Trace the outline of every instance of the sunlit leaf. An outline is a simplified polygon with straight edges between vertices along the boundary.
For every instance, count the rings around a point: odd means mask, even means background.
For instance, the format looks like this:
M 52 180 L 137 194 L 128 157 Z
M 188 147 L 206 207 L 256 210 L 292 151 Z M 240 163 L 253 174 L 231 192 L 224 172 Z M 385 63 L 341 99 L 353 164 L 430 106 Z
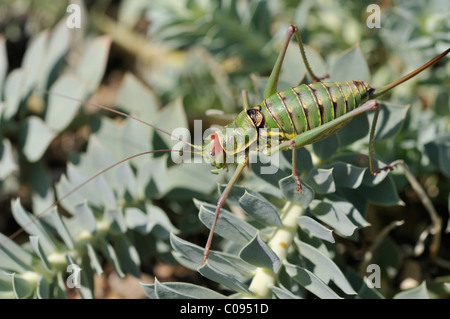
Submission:
M 301 229 L 310 235 L 327 241 L 332 243 L 336 242 L 335 241 L 332 235 L 332 231 L 313 219 L 307 216 L 302 216 L 297 218 L 297 221 Z
M 245 191 L 244 195 L 239 199 L 240 206 L 244 209 L 247 214 L 251 216 L 256 220 L 268 226 L 275 226 L 282 227 L 282 223 L 277 211 L 275 207 L 269 202 L 263 198 L 260 198 Z
M 24 84 L 26 94 L 36 85 L 39 79 L 40 75 L 42 71 L 42 65 L 41 61 L 43 60 L 47 50 L 48 41 L 49 35 L 48 31 L 43 31 L 38 34 L 31 42 L 23 58 L 22 67 L 26 75 L 26 80 Z
M 394 296 L 394 299 L 429 299 L 429 295 L 427 291 L 427 286 L 425 282 L 424 282 L 418 286 L 399 293 Z
M 269 269 L 276 273 L 277 273 L 281 265 L 281 262 L 277 255 L 262 241 L 258 233 L 257 233 L 253 239 L 241 250 L 239 256 L 245 261 L 256 266 Z
M 213 290 L 192 284 L 188 283 L 178 282 L 169 282 L 161 283 L 155 278 L 155 284 L 150 284 L 140 283 L 145 293 L 149 298 L 154 299 L 212 299 L 210 298 L 219 299 L 226 298 L 226 296 L 218 293 Z
M 279 181 L 280 188 L 283 193 L 284 198 L 288 200 L 299 204 L 303 207 L 307 207 L 314 198 L 315 194 L 313 189 L 302 181 L 301 180 L 302 188 L 302 195 L 297 190 L 297 186 L 292 176 L 289 176 L 284 178 Z
M 0 147 L 0 180 L 4 179 L 10 174 L 17 169 L 17 164 L 15 159 L 13 155 L 11 144 L 9 140 L 4 138 L 1 142 Z
M 319 251 L 315 248 L 309 245 L 298 240 L 296 240 L 301 255 L 311 261 L 315 266 L 314 273 L 321 279 L 320 273 L 325 273 L 327 277 L 331 279 L 341 290 L 347 294 L 352 295 L 356 294 L 356 293 L 347 280 L 342 272 L 333 261 Z
M 68 126 L 74 118 L 85 96 L 85 92 L 87 83 L 78 78 L 73 75 L 63 75 L 54 83 L 49 91 L 57 94 L 50 94 L 49 97 L 47 110 L 45 114 L 45 121 L 50 129 L 56 132 L 60 132 Z M 71 98 L 70 100 L 58 94 L 60 94 Z
M 336 191 L 335 183 L 333 177 L 333 169 L 313 169 L 310 173 L 306 180 L 309 186 L 310 186 L 314 189 L 316 193 L 321 194 L 332 193 Z
M 285 265 L 287 273 L 296 281 L 306 289 L 314 294 L 318 297 L 322 299 L 342 299 L 336 293 L 311 272 L 304 268 L 303 268 L 289 263 Z
M 90 92 L 97 88 L 103 76 L 105 70 L 110 47 L 112 40 L 109 36 L 100 36 L 90 41 L 84 52 L 81 60 L 78 66 L 77 71 L 77 76 L 82 79 L 89 82 L 88 86 L 87 91 Z
M 14 69 L 7 77 L 5 83 L 4 96 L 5 94 L 5 104 L 1 113 L 3 122 L 8 120 L 15 115 L 19 108 L 19 105 L 22 99 L 25 92 L 23 87 L 25 79 L 25 71 L 22 69 Z
M 242 292 L 246 293 L 250 295 L 252 294 L 248 287 L 244 284 L 238 280 L 232 275 L 224 272 L 212 266 L 207 262 L 197 270 L 198 272 L 207 278 L 215 281 L 234 291 Z
M 346 236 L 351 236 L 357 227 L 350 221 L 346 215 L 339 210 L 335 209 L 332 204 L 322 201 L 314 200 L 311 204 L 311 210 L 312 214 L 320 220 L 332 227 L 338 232 Z
M 336 60 L 331 68 L 329 81 L 332 82 L 359 80 L 368 82 L 369 80 L 370 74 L 368 66 L 359 46 L 358 44 L 352 48 L 348 50 L 341 55 Z
M 53 139 L 55 135 L 53 131 L 39 118 L 34 116 L 31 116 L 25 121 L 20 130 L 20 142 L 22 150 L 25 155 L 30 162 L 35 162 L 40 159 Z

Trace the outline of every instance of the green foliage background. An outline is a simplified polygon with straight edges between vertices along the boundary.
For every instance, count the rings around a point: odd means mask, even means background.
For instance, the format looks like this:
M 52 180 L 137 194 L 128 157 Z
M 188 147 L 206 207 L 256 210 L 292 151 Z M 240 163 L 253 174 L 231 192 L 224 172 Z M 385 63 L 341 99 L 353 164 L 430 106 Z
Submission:
M 191 128 L 194 119 L 204 119 L 203 123 L 225 125 L 241 108 L 241 89 L 248 89 L 252 103 L 260 103 L 262 88 L 278 54 L 287 26 L 293 22 L 300 29 L 312 67 L 318 75 L 328 73 L 332 81 L 359 79 L 378 87 L 397 79 L 450 47 L 450 4 L 446 1 L 384 1 L 377 3 L 381 8 L 381 29 L 366 27 L 368 1 L 326 1 L 186 0 L 99 2 L 85 2 L 82 7 L 82 28 L 66 28 L 66 1 L 1 1 L 0 76 L 0 193 L 1 207 L 0 262 L 0 297 L 5 298 L 66 298 L 67 265 L 74 264 L 82 266 L 80 296 L 94 298 L 94 279 L 111 266 L 119 277 L 155 274 L 156 263 L 193 270 L 186 275 L 141 285 L 149 298 L 449 298 L 450 274 L 449 218 L 450 200 L 450 63 L 448 58 L 382 97 L 382 111 L 377 130 L 375 146 L 379 166 L 402 158 L 435 208 L 425 210 L 420 197 L 409 184 L 402 168 L 373 178 L 367 168 L 368 135 L 372 114 L 360 116 L 332 137 L 298 151 L 300 172 L 306 193 L 299 198 L 290 176 L 289 151 L 281 154 L 277 174 L 261 175 L 262 160 L 251 165 L 232 192 L 220 218 L 208 263 L 200 268 L 202 251 L 217 199 L 233 170 L 212 175 L 206 163 L 174 165 L 168 154 L 136 157 L 108 171 L 66 197 L 73 189 L 102 170 L 134 154 L 171 147 L 175 141 L 145 125 L 45 91 L 113 106 L 170 132 L 179 127 Z M 295 44 L 290 46 L 281 77 L 280 89 L 308 80 Z M 369 264 L 380 265 L 381 287 L 372 289 L 367 283 Z M 284 255 L 277 254 L 282 232 L 290 242 Z M 16 244 L 6 237 L 19 227 L 26 228 Z M 51 207 L 56 198 L 61 200 L 59 208 Z M 43 218 L 31 223 L 33 215 Z

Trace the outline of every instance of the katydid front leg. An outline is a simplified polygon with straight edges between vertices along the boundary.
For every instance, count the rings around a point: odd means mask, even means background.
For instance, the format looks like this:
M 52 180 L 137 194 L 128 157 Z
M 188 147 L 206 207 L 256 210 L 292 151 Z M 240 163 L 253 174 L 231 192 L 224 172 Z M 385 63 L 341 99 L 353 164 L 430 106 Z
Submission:
M 220 212 L 220 210 L 223 206 L 231 190 L 237 181 L 240 175 L 248 162 L 247 157 L 243 163 L 239 164 L 234 173 L 232 177 L 228 183 L 225 189 L 219 198 L 216 208 L 215 215 L 211 229 L 205 247 L 203 256 L 202 265 L 205 263 L 208 257 L 211 245 L 214 232 Z M 244 111 L 250 108 L 250 104 L 247 90 L 242 90 L 243 104 Z
M 292 174 L 293 178 L 296 183 L 296 190 L 299 194 L 300 195 L 303 193 L 302 186 L 298 173 L 296 165 L 297 159 L 297 148 L 295 142 L 292 140 L 288 141 L 291 143 L 292 151 Z
M 220 212 L 220 210 L 223 206 L 228 196 L 238 179 L 242 172 L 246 166 L 248 159 L 246 158 L 244 162 L 239 164 L 236 169 L 226 187 L 220 197 L 217 203 L 214 220 L 212 225 L 204 251 L 203 255 L 202 266 L 206 262 L 208 257 L 211 245 L 214 232 Z

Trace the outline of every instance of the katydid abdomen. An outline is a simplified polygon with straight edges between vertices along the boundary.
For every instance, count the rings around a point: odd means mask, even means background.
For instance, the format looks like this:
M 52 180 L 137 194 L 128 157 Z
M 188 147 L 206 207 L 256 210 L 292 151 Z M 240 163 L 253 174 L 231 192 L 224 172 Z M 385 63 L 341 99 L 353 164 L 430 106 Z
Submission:
M 368 98 L 369 85 L 362 81 L 349 81 L 345 82 L 321 82 L 305 85 L 305 84 L 278 92 L 263 100 L 255 109 L 263 114 L 263 125 L 269 132 L 269 136 L 271 129 L 278 128 L 280 132 L 280 140 L 289 140 L 309 130 L 331 121 L 342 115 L 346 114 L 366 102 Z

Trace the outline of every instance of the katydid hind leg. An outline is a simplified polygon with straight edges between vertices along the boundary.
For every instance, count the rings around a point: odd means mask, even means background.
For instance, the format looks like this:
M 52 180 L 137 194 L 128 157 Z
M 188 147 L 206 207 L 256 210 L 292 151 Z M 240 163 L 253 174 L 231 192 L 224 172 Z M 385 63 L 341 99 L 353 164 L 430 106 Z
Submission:
M 316 76 L 312 70 L 306 55 L 304 45 L 299 31 L 297 27 L 295 27 L 295 33 L 297 40 L 300 52 L 302 56 L 302 59 L 305 65 L 307 71 L 313 82 L 320 82 L 325 79 L 329 77 L 328 73 L 321 77 Z
M 264 98 L 267 98 L 277 92 L 277 86 L 283 62 L 292 36 L 295 34 L 298 44 L 301 55 L 307 71 L 313 82 L 318 82 L 329 77 L 328 74 L 321 77 L 316 76 L 312 70 L 306 55 L 304 47 L 299 30 L 296 25 L 290 25 L 287 30 L 282 49 L 279 54 L 271 73 L 265 88 L 264 93 Z
M 288 28 L 283 44 L 283 46 L 278 56 L 274 66 L 272 70 L 264 90 L 264 100 L 277 92 L 277 86 L 282 66 L 291 38 L 297 29 L 297 27 L 291 24 Z
M 395 169 L 395 165 L 391 164 L 380 168 L 375 168 L 374 159 L 374 143 L 375 131 L 378 118 L 380 109 L 378 102 L 375 100 L 370 101 L 373 102 L 375 111 L 374 116 L 372 122 L 369 138 L 369 165 L 371 174 L 375 176 L 379 173 L 383 171 L 390 171 Z
M 379 112 L 379 106 L 377 100 L 372 100 L 348 113 L 339 117 L 332 121 L 305 132 L 303 134 L 299 135 L 288 141 L 281 143 L 278 147 L 274 147 L 269 154 L 273 154 L 276 152 L 291 148 L 299 148 L 309 144 L 314 143 L 320 140 L 319 136 L 326 136 L 335 131 L 335 128 L 340 125 L 356 116 L 374 109 L 375 113 L 369 138 L 369 164 L 371 173 L 375 175 L 382 171 L 394 169 L 394 165 L 389 165 L 376 169 L 374 162 L 374 149 L 373 145 L 376 125 Z M 295 167 L 293 158 L 293 176 L 296 180 Z
M 351 119 L 356 116 L 376 108 L 374 101 L 369 101 L 363 105 L 331 121 L 309 130 L 301 134 L 296 136 L 290 140 L 283 142 L 278 145 L 272 147 L 269 151 L 269 155 L 272 155 L 278 152 L 292 147 L 292 141 L 295 142 L 296 148 L 300 148 L 306 145 L 314 143 L 320 141 L 320 136 L 328 136 L 335 131 L 338 126 L 344 124 Z

